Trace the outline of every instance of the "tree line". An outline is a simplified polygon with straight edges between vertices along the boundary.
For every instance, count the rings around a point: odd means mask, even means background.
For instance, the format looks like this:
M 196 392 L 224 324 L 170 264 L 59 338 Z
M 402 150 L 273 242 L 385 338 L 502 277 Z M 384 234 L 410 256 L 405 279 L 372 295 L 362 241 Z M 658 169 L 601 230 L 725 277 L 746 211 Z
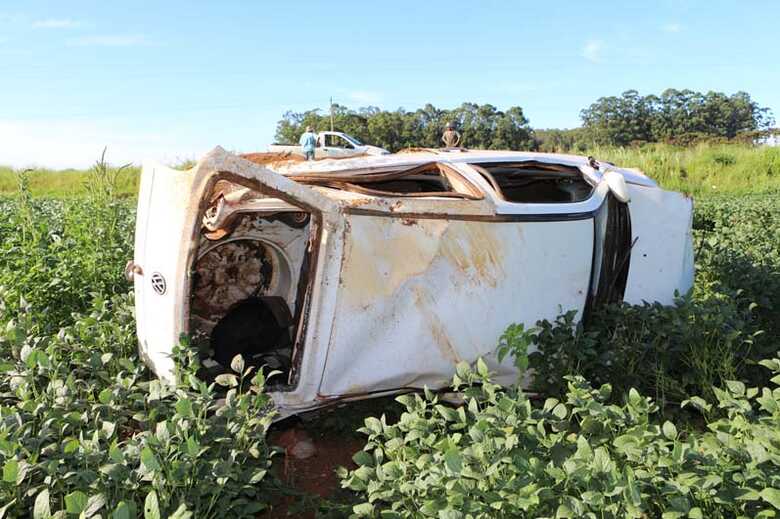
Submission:
M 447 123 L 452 124 L 462 134 L 462 142 L 470 148 L 501 149 L 528 149 L 533 146 L 533 131 L 521 107 L 512 107 L 505 111 L 498 110 L 495 106 L 487 104 L 464 103 L 455 109 L 441 109 L 429 104 L 413 112 L 400 108 L 394 111 L 387 111 L 374 107 L 352 110 L 340 105 L 333 105 L 333 127 L 365 142 L 394 151 L 411 147 L 442 147 L 441 136 Z M 330 114 L 316 109 L 300 113 L 287 111 L 277 125 L 276 140 L 281 143 L 296 143 L 306 126 L 311 126 L 316 131 L 329 130 L 331 125 Z
M 620 96 L 603 97 L 580 112 L 583 128 L 591 139 L 598 144 L 625 145 L 635 142 L 683 142 L 705 138 L 735 139 L 740 135 L 769 130 L 774 122 L 770 110 L 760 106 L 746 92 L 738 92 L 730 96 L 720 92 L 701 93 L 690 90 L 666 89 L 660 96 L 652 95 L 642 96 L 635 90 L 626 91 Z
M 503 111 L 490 104 L 464 103 L 453 109 L 442 109 L 429 104 L 413 112 L 400 108 L 394 111 L 382 110 L 373 106 L 353 110 L 341 105 L 333 105 L 333 127 L 368 143 L 382 147 L 394 152 L 408 147 L 442 147 L 441 136 L 445 126 L 450 123 L 461 133 L 463 146 L 474 149 L 504 149 L 550 151 L 584 150 L 594 145 L 622 146 L 658 142 L 685 144 L 702 140 L 727 140 L 740 139 L 753 140 L 771 131 L 774 120 L 769 109 L 761 106 L 743 91 L 730 95 L 719 92 L 702 93 L 689 90 L 667 89 L 659 95 L 641 95 L 633 89 L 618 96 L 602 97 L 580 112 L 582 126 L 574 129 L 533 129 L 521 106 L 513 106 Z M 307 125 L 318 131 L 331 128 L 331 113 L 316 109 L 303 112 L 287 111 L 277 123 L 276 140 L 280 143 L 296 143 Z

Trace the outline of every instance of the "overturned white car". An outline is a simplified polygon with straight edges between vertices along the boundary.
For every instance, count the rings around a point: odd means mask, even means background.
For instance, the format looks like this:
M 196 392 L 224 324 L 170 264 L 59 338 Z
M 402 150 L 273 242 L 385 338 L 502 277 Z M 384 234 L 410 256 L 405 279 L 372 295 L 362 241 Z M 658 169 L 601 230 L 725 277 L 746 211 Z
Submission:
M 174 378 L 173 347 L 185 333 L 203 353 L 205 364 L 221 369 L 239 352 L 250 364 L 271 366 L 284 374 L 268 390 L 284 415 L 325 405 L 340 399 L 354 399 L 423 387 L 446 388 L 459 361 L 473 362 L 482 356 L 500 383 L 517 379 L 510 358 L 499 364 L 494 353 L 498 338 L 510 323 L 531 325 L 573 309 L 586 316 L 595 306 L 614 301 L 672 303 L 675 291 L 686 292 L 693 284 L 692 201 L 686 195 L 662 190 L 644 174 L 577 156 L 513 152 L 421 150 L 389 155 L 301 163 L 259 153 L 244 159 L 217 148 L 187 172 L 154 165 L 144 167 L 139 197 L 134 258 L 128 269 L 134 276 L 138 335 L 142 357 L 163 380 Z

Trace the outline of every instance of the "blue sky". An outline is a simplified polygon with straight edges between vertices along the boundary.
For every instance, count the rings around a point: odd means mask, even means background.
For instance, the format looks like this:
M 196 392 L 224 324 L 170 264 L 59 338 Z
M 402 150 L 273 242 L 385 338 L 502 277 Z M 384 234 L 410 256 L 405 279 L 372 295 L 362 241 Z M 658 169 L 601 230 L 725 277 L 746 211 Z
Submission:
M 371 104 L 387 109 L 415 109 L 427 102 L 451 108 L 465 101 L 494 104 L 500 108 L 521 105 L 534 127 L 571 127 L 579 124 L 578 112 L 596 99 L 634 88 L 643 93 L 659 93 L 667 87 L 733 92 L 744 89 L 780 116 L 780 1 L 743 2 L 671 0 L 636 2 L 456 2 L 309 2 L 191 1 L 141 2 L 0 0 L 0 165 L 88 166 L 107 144 L 113 162 L 195 158 L 217 145 L 240 151 L 262 150 L 272 141 L 276 122 L 286 110 L 327 109 L 329 97 L 352 108 Z

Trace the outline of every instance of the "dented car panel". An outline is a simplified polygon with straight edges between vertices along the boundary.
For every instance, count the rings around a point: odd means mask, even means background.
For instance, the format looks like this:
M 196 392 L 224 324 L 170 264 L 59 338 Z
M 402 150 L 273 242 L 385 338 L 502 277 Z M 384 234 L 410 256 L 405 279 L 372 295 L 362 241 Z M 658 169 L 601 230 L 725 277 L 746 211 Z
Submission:
M 620 300 L 673 302 L 675 291 L 686 293 L 693 281 L 691 234 L 692 203 L 686 196 L 661 190 L 645 175 L 581 157 L 511 152 L 421 152 L 305 163 L 264 157 L 253 162 L 216 148 L 188 172 L 151 165 L 144 166 L 139 202 L 134 266 L 139 345 L 143 358 L 163 380 L 174 381 L 173 347 L 184 333 L 203 353 L 205 365 L 224 370 L 237 352 L 257 366 L 269 366 L 283 373 L 269 389 L 283 416 L 334 402 L 412 389 L 447 387 L 457 363 L 484 358 L 499 382 L 510 383 L 518 376 L 509 358 L 499 363 L 493 351 L 501 334 L 511 323 L 533 324 L 573 309 L 585 320 L 596 305 Z
M 592 224 L 586 220 L 555 222 L 491 222 L 429 218 L 411 221 L 358 215 L 348 217 L 349 229 L 344 239 L 345 248 L 329 354 L 319 391 L 320 395 L 329 397 L 400 388 L 438 387 L 452 376 L 454 366 L 461 361 L 473 362 L 484 356 L 498 376 L 511 381 L 516 376 L 510 364 L 499 365 L 492 354 L 501 334 L 513 322 L 533 323 L 542 318 L 554 319 L 560 307 L 582 311 L 587 297 L 593 241 Z

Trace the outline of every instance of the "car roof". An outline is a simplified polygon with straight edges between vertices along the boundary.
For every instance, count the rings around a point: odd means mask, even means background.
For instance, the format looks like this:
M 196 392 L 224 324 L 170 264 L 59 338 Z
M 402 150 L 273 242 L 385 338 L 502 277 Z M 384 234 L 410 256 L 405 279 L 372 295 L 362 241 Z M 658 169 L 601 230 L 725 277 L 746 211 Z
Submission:
M 529 161 L 561 165 L 594 171 L 589 158 L 577 155 L 550 153 L 486 150 L 473 150 L 457 149 L 453 150 L 433 149 L 418 149 L 383 155 L 364 155 L 348 158 L 330 158 L 311 161 L 281 161 L 268 166 L 276 171 L 286 175 L 356 171 L 389 170 L 407 167 L 412 167 L 431 162 L 474 163 Z M 629 183 L 655 187 L 656 183 L 639 170 L 617 167 L 609 163 L 601 162 L 602 166 L 606 165 L 611 169 L 621 173 Z

